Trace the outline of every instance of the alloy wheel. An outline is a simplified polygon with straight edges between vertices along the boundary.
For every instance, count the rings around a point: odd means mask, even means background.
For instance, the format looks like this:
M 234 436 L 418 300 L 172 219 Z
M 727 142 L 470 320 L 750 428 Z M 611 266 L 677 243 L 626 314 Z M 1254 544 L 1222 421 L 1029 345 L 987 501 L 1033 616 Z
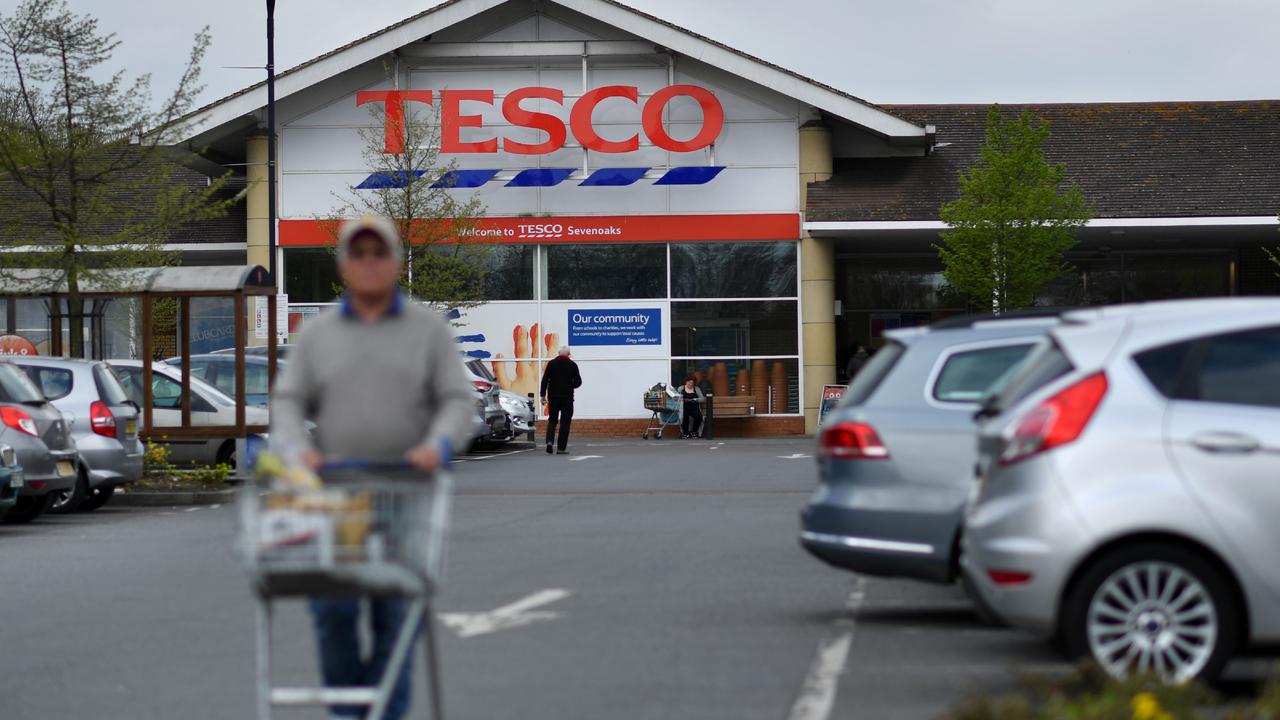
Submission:
M 1209 590 L 1200 578 L 1175 564 L 1162 561 L 1142 561 L 1119 568 L 1100 585 L 1090 601 L 1086 618 L 1088 643 L 1092 656 L 1112 676 L 1123 677 L 1133 672 L 1157 674 L 1167 681 L 1180 682 L 1192 679 L 1204 669 L 1214 652 L 1219 630 L 1219 611 Z

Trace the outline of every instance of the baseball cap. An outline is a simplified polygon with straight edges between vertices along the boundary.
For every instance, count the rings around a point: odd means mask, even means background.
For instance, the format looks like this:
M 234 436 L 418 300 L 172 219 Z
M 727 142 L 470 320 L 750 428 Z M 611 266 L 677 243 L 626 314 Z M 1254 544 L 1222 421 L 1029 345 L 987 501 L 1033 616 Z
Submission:
M 338 231 L 337 252 L 339 262 L 345 262 L 351 242 L 358 236 L 365 233 L 370 233 L 382 239 L 394 258 L 400 261 L 403 257 L 403 248 L 401 239 L 395 225 L 389 220 L 383 217 L 371 215 L 366 215 L 359 218 L 345 222 Z

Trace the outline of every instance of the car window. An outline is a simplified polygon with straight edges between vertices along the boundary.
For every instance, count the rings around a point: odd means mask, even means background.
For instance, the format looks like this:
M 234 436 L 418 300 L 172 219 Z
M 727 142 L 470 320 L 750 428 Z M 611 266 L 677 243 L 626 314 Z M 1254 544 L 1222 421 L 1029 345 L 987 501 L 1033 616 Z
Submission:
M 45 397 L 41 391 L 30 379 L 26 374 L 15 365 L 7 363 L 0 363 L 0 401 L 26 403 L 41 402 L 45 401 Z
M 234 398 L 236 389 L 235 384 L 235 376 L 233 368 L 222 368 L 223 371 L 215 372 L 212 384 L 219 390 L 228 396 Z
M 101 364 L 93 366 L 92 370 L 101 400 L 110 406 L 119 406 L 124 404 L 130 399 L 122 385 L 118 375 L 108 365 Z
M 482 361 L 473 359 L 466 363 L 469 370 L 474 374 L 491 382 L 496 382 L 496 378 L 488 366 Z
M 50 400 L 60 399 L 70 394 L 74 384 L 72 371 L 68 369 L 43 366 L 24 365 L 20 367 L 32 381 L 42 392 L 44 397 Z
M 1210 339 L 1198 373 L 1198 398 L 1204 401 L 1280 408 L 1280 326 L 1220 336 Z
M 1183 374 L 1187 359 L 1197 341 L 1188 341 L 1156 348 L 1139 353 L 1133 357 L 1136 364 L 1158 392 L 1167 397 L 1173 398 L 1179 395 L 1179 384 Z
M 1031 351 L 1024 362 L 1017 367 L 1012 376 L 1003 382 L 1003 389 L 989 400 L 984 410 L 997 414 L 1014 405 L 1044 386 L 1072 371 L 1074 367 L 1062 349 L 1053 341 L 1047 341 Z M 999 380 L 996 385 L 1002 385 Z
M 172 409 L 181 410 L 181 385 L 173 379 L 159 373 L 152 372 L 152 407 L 159 409 Z M 142 385 L 142 370 L 138 368 L 114 368 L 120 378 L 123 388 L 128 398 L 141 405 L 143 400 Z M 193 391 L 191 407 L 193 412 L 216 412 L 216 408 L 199 393 Z
M 191 364 L 191 373 L 194 378 L 206 379 L 212 365 L 208 361 L 194 360 Z
M 852 380 L 840 404 L 844 406 L 861 404 L 867 400 L 889 373 L 905 351 L 905 346 L 897 342 L 890 341 L 869 358 Z
M 1019 344 L 985 348 L 953 353 L 946 360 L 936 379 L 932 392 L 933 398 L 946 402 L 978 402 L 986 395 L 990 388 L 1003 378 L 1024 359 L 1033 347 L 1034 343 Z
M 247 364 L 245 368 L 246 376 L 246 395 L 264 395 L 269 393 L 268 372 L 267 366 L 262 364 Z

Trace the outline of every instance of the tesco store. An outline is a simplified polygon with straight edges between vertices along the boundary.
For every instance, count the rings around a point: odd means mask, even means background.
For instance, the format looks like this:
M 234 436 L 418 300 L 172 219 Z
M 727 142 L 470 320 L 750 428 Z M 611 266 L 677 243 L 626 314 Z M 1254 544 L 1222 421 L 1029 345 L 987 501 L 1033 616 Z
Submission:
M 880 167 L 944 157 L 933 125 L 889 111 L 609 0 L 451 0 L 277 76 L 279 284 L 289 303 L 292 329 L 335 298 L 331 239 L 319 223 L 349 188 L 399 181 L 371 174 L 362 154 L 370 137 L 383 136 L 385 153 L 402 152 L 403 139 L 382 125 L 372 107 L 392 118 L 416 111 L 440 117 L 440 160 L 456 164 L 448 192 L 486 207 L 474 230 L 477 241 L 492 243 L 484 304 L 463 311 L 457 326 L 459 349 L 490 364 L 504 387 L 523 393 L 537 390 L 542 362 L 561 344 L 569 344 L 585 378 L 575 412 L 585 428 L 623 431 L 643 422 L 642 392 L 657 382 L 679 381 L 696 370 L 717 394 L 753 397 L 756 416 L 739 424 L 742 432 L 812 433 L 823 385 L 836 382 L 846 336 L 837 295 L 837 259 L 863 247 L 859 233 L 874 231 L 866 247 L 889 255 L 928 254 L 932 229 L 901 243 L 880 225 L 858 221 L 862 205 L 843 207 L 824 222 L 804 223 L 810 187 L 828 187 L 841 167 Z M 246 173 L 245 244 L 226 248 L 225 261 L 268 264 L 266 90 L 259 84 L 194 112 L 183 131 L 184 143 L 216 164 Z M 874 190 L 893 177 L 862 178 L 860 204 L 876 204 Z

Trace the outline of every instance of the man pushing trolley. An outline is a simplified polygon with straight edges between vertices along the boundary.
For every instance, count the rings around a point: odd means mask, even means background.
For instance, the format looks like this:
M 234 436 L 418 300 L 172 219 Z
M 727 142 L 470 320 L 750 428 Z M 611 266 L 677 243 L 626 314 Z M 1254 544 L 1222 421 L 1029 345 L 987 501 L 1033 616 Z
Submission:
M 339 231 L 337 253 L 340 274 L 346 287 L 340 307 L 307 322 L 273 393 L 269 444 L 281 463 L 267 487 L 247 492 L 243 506 L 245 561 L 261 602 L 259 637 L 259 709 L 264 720 L 273 705 L 323 704 L 334 717 L 401 720 L 409 710 L 412 649 L 420 629 L 426 631 L 433 706 L 437 719 L 441 708 L 429 602 L 442 564 L 449 496 L 446 469 L 454 449 L 465 447 L 474 407 L 452 334 L 445 320 L 430 309 L 407 301 L 398 290 L 404 251 L 396 228 L 383 218 L 366 218 L 346 223 Z M 309 597 L 324 688 L 273 688 L 269 682 L 271 599 L 286 596 Z M 360 653 L 359 620 L 367 611 L 373 635 L 368 657 Z M 305 430 L 306 421 L 315 422 L 313 434 Z

